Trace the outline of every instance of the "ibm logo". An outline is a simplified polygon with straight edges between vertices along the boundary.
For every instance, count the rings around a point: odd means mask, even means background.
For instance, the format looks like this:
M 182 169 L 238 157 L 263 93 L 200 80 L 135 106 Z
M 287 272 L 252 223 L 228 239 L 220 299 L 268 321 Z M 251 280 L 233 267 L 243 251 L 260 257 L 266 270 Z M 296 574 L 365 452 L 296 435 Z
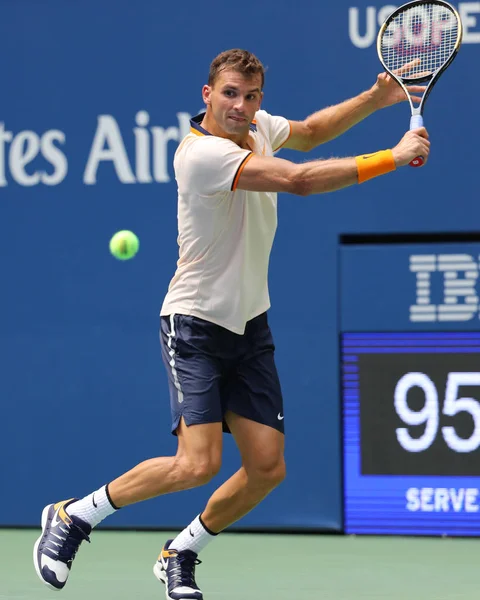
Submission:
M 472 256 L 467 254 L 450 254 L 428 255 L 410 255 L 410 271 L 416 274 L 416 304 L 410 307 L 410 321 L 414 322 L 439 321 L 467 321 L 475 318 L 479 311 L 479 297 L 476 290 L 476 285 L 479 274 L 480 263 Z M 433 304 L 431 300 L 431 289 L 432 279 L 438 273 L 443 280 L 443 304 Z

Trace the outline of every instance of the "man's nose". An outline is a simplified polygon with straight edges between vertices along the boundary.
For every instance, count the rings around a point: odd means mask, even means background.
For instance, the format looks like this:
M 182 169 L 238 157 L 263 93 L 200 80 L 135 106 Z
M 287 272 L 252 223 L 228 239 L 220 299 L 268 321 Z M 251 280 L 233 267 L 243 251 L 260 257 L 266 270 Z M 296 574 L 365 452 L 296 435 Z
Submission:
M 244 99 L 242 98 L 237 98 L 235 103 L 234 106 L 235 110 L 236 110 L 239 112 L 244 112 Z

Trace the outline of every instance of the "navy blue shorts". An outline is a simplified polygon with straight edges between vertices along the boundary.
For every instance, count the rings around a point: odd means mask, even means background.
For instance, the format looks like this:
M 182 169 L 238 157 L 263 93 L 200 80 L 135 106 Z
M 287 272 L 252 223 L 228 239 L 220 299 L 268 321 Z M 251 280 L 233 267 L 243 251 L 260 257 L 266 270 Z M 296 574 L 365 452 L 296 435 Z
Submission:
M 220 326 L 196 317 L 176 314 L 161 318 L 160 337 L 162 356 L 168 375 L 172 420 L 172 431 L 174 435 L 182 416 L 187 425 L 222 422 L 224 432 L 230 432 L 223 416 L 229 410 L 243 417 L 271 427 L 283 433 L 284 429 L 283 401 L 279 379 L 274 360 L 274 345 L 266 313 L 248 321 L 244 335 L 236 334 Z

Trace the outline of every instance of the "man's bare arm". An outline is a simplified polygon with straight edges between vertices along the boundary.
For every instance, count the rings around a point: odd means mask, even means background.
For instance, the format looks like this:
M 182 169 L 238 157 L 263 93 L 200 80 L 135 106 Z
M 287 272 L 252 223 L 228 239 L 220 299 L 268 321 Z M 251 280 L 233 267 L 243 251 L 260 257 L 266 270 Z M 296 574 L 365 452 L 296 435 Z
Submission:
M 374 85 L 368 90 L 355 97 L 334 106 L 328 107 L 315 113 L 302 121 L 291 121 L 292 132 L 284 147 L 304 151 L 310 150 L 341 135 L 377 110 L 405 101 L 407 97 L 402 89 L 391 76 L 386 73 L 380 73 Z M 426 86 L 412 85 L 407 87 L 414 103 L 419 104 Z M 402 66 L 397 72 L 401 73 L 407 73 L 417 65 L 416 61 L 411 61 Z
M 245 165 L 238 181 L 237 189 L 256 191 L 286 192 L 303 196 L 316 193 L 322 193 L 336 190 L 357 183 L 357 169 L 355 159 L 349 158 L 322 160 L 298 164 L 278 158 L 254 155 Z
M 303 196 L 334 191 L 354 184 L 359 181 L 359 168 L 356 158 L 338 158 L 326 160 L 311 161 L 299 164 L 279 158 L 261 156 L 253 154 L 245 164 L 238 178 L 236 189 L 255 191 L 286 192 Z M 393 148 L 390 155 L 393 160 L 392 167 L 387 170 L 406 165 L 418 155 L 428 158 L 430 144 L 427 132 L 423 127 L 419 129 L 407 132 L 400 142 Z M 367 162 L 372 157 L 365 156 Z M 378 171 L 375 176 L 382 173 Z
M 303 151 L 308 151 L 339 136 L 377 110 L 369 92 L 364 92 L 358 96 L 345 101 L 337 105 L 325 108 L 308 117 L 303 121 L 290 121 L 291 127 L 291 135 L 283 147 Z

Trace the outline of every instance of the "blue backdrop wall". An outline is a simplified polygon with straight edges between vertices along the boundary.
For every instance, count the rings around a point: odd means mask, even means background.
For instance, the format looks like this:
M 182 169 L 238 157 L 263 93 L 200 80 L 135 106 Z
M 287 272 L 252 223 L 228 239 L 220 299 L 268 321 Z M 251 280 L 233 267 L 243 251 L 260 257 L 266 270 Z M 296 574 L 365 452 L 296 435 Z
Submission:
M 158 313 L 176 262 L 176 191 L 171 162 L 178 142 L 188 129 L 188 118 L 202 109 L 201 92 L 211 58 L 224 49 L 244 46 L 257 54 L 268 67 L 264 109 L 296 120 L 371 87 L 379 70 L 374 41 L 379 22 L 394 6 L 341 0 L 329 5 L 308 0 L 269 0 L 228 5 L 221 1 L 168 3 L 149 0 L 84 0 L 78 4 L 57 0 L 0 0 L 0 220 L 2 234 L 0 316 L 0 401 L 2 406 L 0 525 L 37 525 L 45 503 L 85 494 L 148 457 L 173 453 L 166 381 L 158 341 Z M 480 46 L 480 2 L 459 3 L 466 30 L 465 43 L 457 60 L 430 97 L 425 114 L 432 141 L 431 161 L 424 170 L 403 169 L 389 176 L 327 196 L 279 197 L 279 230 L 272 256 L 270 284 L 273 303 L 270 315 L 285 398 L 288 480 L 241 523 L 240 527 L 342 529 L 342 501 L 338 339 L 339 308 L 338 289 L 339 234 L 346 233 L 470 230 L 478 226 L 478 69 Z M 111 517 L 108 526 L 180 526 L 199 513 L 213 487 L 237 468 L 239 456 L 228 438 L 222 474 L 208 487 L 131 507 Z M 338 140 L 311 152 L 310 158 L 353 155 L 394 145 L 408 127 L 409 111 L 406 104 L 377 113 Z M 120 228 L 135 230 L 142 244 L 137 258 L 124 264 L 108 253 L 108 238 Z M 282 157 L 300 161 L 306 156 L 284 151 Z M 386 273 L 377 295 L 395 273 Z

